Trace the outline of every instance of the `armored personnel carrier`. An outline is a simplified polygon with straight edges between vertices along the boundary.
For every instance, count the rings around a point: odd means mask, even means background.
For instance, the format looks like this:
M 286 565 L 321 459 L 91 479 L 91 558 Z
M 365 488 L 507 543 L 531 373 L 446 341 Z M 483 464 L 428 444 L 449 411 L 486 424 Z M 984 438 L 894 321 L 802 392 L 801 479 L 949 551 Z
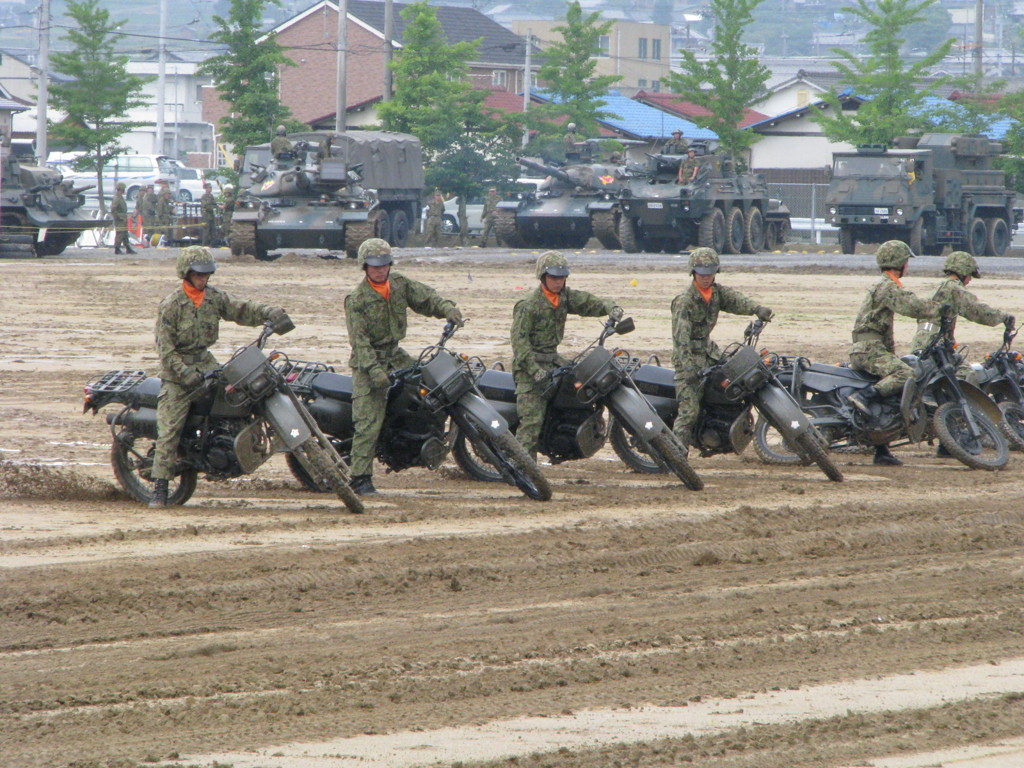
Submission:
M 246 148 L 240 172 L 239 193 L 232 219 L 230 242 L 232 253 L 253 255 L 256 259 L 267 259 L 271 252 L 284 248 L 314 248 L 342 251 L 354 259 L 360 244 L 371 237 L 381 237 L 398 246 L 405 245 L 410 229 L 419 218 L 424 179 L 420 141 L 411 135 L 391 132 L 354 130 L 343 133 L 319 132 L 289 134 L 292 149 L 272 157 L 269 143 Z
M 1004 172 L 992 169 L 992 159 L 1000 154 L 1002 145 L 985 137 L 960 134 L 933 133 L 897 138 L 892 149 L 881 146 L 862 146 L 855 151 L 834 153 L 832 176 L 826 200 L 828 220 L 838 228 L 842 253 L 853 253 L 858 242 L 879 243 L 893 239 L 905 241 L 915 253 L 940 255 L 946 246 L 970 252 L 973 256 L 1004 255 L 1019 221 L 1014 192 L 1006 188 Z
M 677 181 L 679 165 L 684 158 L 676 155 L 650 154 L 644 166 L 629 166 L 630 179 L 619 193 L 619 238 L 626 252 L 678 252 L 697 245 L 711 247 L 720 253 L 755 253 L 782 245 L 790 229 L 790 213 L 785 205 L 768 197 L 767 187 L 763 174 L 736 173 L 730 158 L 712 154 L 698 157 L 700 165 L 693 181 L 683 184 Z
M 83 230 L 109 225 L 111 221 L 90 218 L 82 210 L 85 200 L 83 192 L 89 186 L 76 188 L 55 169 L 23 163 L 5 147 L 0 148 L 0 255 L 24 257 L 58 255 L 77 240 Z
M 495 230 L 500 241 L 510 247 L 583 248 L 591 237 L 597 237 L 605 248 L 614 249 L 620 246 L 615 224 L 615 211 L 620 180 L 619 169 L 612 165 L 596 164 L 577 164 L 560 167 L 544 164 L 528 158 L 520 158 L 518 162 L 523 167 L 545 175 L 545 181 L 534 191 L 520 193 L 517 198 L 500 202 L 495 213 Z

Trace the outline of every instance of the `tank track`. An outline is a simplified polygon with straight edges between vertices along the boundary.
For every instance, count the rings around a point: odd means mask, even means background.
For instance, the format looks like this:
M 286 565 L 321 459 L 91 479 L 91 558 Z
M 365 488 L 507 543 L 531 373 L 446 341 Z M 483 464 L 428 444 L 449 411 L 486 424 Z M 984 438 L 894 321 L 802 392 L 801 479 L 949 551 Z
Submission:
M 611 211 L 599 211 L 591 215 L 591 223 L 593 231 L 593 235 L 599 240 L 604 248 L 613 250 L 622 248 L 616 229 L 615 222 L 615 214 Z
M 232 222 L 230 246 L 232 255 L 251 255 L 255 256 L 256 248 L 256 224 L 248 222 Z
M 345 231 L 345 249 L 346 253 L 349 258 L 357 258 L 359 246 L 365 241 L 375 236 L 375 222 L 372 218 L 362 222 L 350 222 L 346 224 Z
M 526 247 L 526 243 L 519 232 L 516 223 L 516 218 L 514 212 L 500 209 L 494 213 L 494 227 L 498 241 L 508 247 L 517 248 Z

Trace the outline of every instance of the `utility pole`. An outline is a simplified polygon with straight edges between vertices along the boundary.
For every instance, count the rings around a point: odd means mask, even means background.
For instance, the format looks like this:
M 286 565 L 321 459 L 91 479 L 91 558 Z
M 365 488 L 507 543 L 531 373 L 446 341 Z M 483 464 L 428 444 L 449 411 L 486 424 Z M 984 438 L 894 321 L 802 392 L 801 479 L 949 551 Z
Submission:
M 160 0 L 159 8 L 158 59 L 157 100 L 156 110 L 157 114 L 154 153 L 159 155 L 164 153 L 165 121 L 166 54 L 167 0 Z
M 522 141 L 522 147 L 525 148 L 529 141 L 529 128 L 524 124 L 530 101 L 531 87 L 532 33 L 532 29 L 528 29 L 525 42 L 526 49 L 525 53 L 524 86 L 523 99 L 524 131 Z
M 982 59 L 983 49 L 983 25 L 984 5 L 983 0 L 976 0 L 975 5 L 975 41 L 973 53 L 974 69 L 975 76 L 980 79 L 983 75 L 983 63 Z
M 346 131 L 347 107 L 347 64 L 346 60 L 347 52 L 347 22 L 348 0 L 338 0 L 338 22 L 337 35 L 338 41 L 337 58 L 336 132 L 342 132 Z
M 38 161 L 40 165 L 45 164 L 48 153 L 48 110 L 49 42 L 51 17 L 50 12 L 50 0 L 42 0 L 39 9 L 38 32 L 39 53 L 37 65 L 39 78 L 38 83 L 37 118 L 36 138 L 35 142 Z
M 393 56 L 394 19 L 393 0 L 385 0 L 384 13 L 384 82 L 382 99 L 385 103 L 391 100 L 393 88 L 393 75 L 391 67 Z

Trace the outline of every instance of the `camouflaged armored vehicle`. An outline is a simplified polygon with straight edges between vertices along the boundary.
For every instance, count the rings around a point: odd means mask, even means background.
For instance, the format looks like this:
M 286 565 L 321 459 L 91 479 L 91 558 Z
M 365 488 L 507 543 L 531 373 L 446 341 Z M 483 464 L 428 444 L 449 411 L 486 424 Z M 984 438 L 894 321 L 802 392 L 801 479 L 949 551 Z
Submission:
M 576 164 L 560 167 L 545 164 L 526 158 L 519 158 L 519 165 L 545 175 L 545 179 L 536 190 L 519 193 L 516 198 L 498 203 L 494 219 L 496 232 L 500 242 L 510 247 L 567 248 L 583 248 L 591 237 L 596 237 L 605 248 L 613 249 L 621 247 L 615 227 L 615 211 L 621 176 L 616 166 L 603 164 Z
M 4 146 L 0 151 L 0 255 L 24 257 L 58 255 L 77 240 L 82 231 L 112 223 L 88 217 L 82 210 L 85 200 L 83 192 L 89 186 L 76 188 L 56 170 L 22 162 Z
M 1020 219 L 1014 209 L 1015 194 L 1006 188 L 1004 172 L 992 169 L 992 159 L 1000 154 L 1002 145 L 983 136 L 937 133 L 896 138 L 894 147 L 864 146 L 855 151 L 834 153 L 832 175 L 826 201 L 829 223 L 839 228 L 842 253 L 853 253 L 858 242 L 879 243 L 894 239 L 906 242 L 914 252 L 940 256 L 945 247 L 964 250 L 975 256 L 1004 254 Z
M 355 259 L 360 243 L 372 237 L 380 237 L 397 246 L 404 246 L 419 215 L 424 179 L 420 141 L 411 135 L 391 132 L 354 130 L 343 133 L 317 132 L 288 134 L 292 149 L 272 158 L 269 144 L 247 147 L 241 166 L 238 197 L 232 219 L 230 244 L 233 254 L 249 254 L 265 260 L 271 252 L 286 248 L 309 248 L 343 252 Z
M 714 154 L 698 156 L 699 168 L 692 182 L 682 184 L 677 181 L 679 165 L 686 158 L 676 155 L 650 154 L 645 165 L 628 167 L 630 178 L 619 193 L 618 210 L 618 235 L 625 252 L 679 252 L 694 246 L 708 246 L 720 253 L 755 253 L 776 248 L 784 243 L 790 228 L 790 213 L 785 205 L 768 197 L 767 187 L 763 174 L 736 173 L 730 158 Z

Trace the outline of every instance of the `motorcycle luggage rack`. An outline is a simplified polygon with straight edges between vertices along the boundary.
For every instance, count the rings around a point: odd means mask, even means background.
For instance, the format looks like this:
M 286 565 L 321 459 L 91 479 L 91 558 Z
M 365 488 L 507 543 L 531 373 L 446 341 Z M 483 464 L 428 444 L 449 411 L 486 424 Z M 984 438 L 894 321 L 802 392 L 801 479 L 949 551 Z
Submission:
M 109 393 L 113 394 L 125 392 L 132 389 L 148 377 L 146 371 L 131 369 L 118 369 L 94 376 L 86 383 L 86 389 L 96 393 Z
M 281 365 L 275 365 L 296 394 L 305 395 L 312 395 L 312 382 L 320 373 L 335 372 L 334 366 L 320 362 L 289 359 L 285 358 Z

